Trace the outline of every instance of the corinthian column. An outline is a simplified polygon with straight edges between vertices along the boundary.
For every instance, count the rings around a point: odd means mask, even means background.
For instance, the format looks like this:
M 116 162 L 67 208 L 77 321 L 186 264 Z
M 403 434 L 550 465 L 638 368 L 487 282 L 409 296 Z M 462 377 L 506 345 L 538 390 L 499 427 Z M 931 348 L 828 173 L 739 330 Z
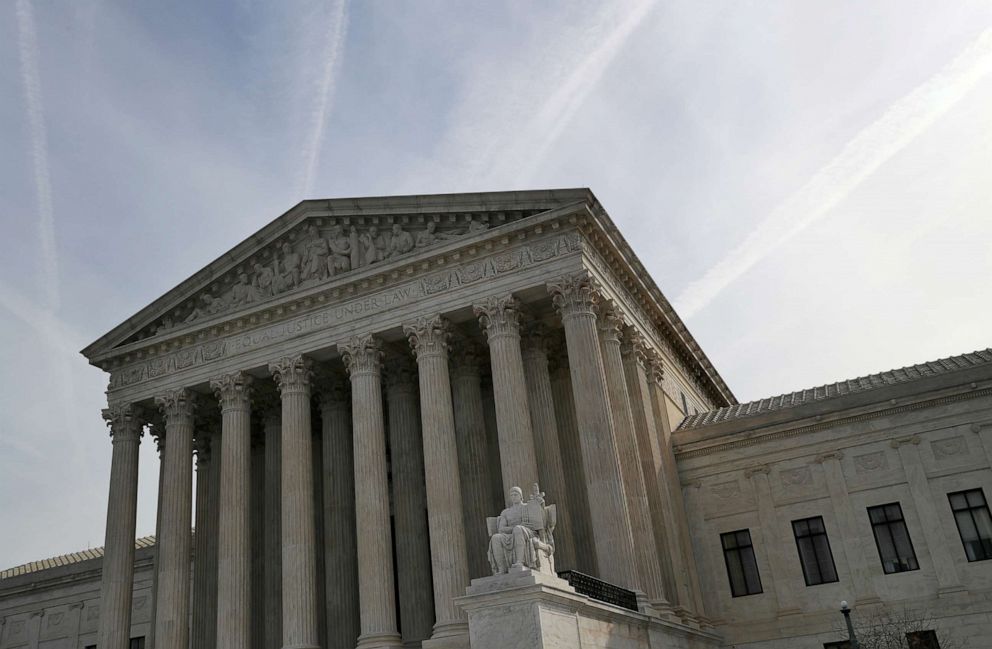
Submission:
M 259 421 L 255 419 L 252 426 L 250 482 L 251 498 L 250 502 L 251 568 L 251 638 L 250 649 L 265 649 L 265 598 L 264 577 L 265 569 L 264 538 L 265 530 L 264 509 L 265 493 L 264 474 L 265 470 L 264 439 Z
M 357 544 L 361 632 L 358 643 L 359 648 L 402 647 L 397 631 L 392 560 L 392 535 L 389 518 L 389 500 L 381 384 L 381 343 L 370 334 L 355 337 L 341 347 L 344 362 L 351 378 L 356 515 L 356 531 L 363 541 Z
M 671 560 L 671 540 L 668 527 L 674 519 L 667 507 L 659 477 L 661 473 L 661 457 L 657 431 L 652 410 L 647 375 L 649 349 L 645 346 L 642 335 L 630 326 L 625 330 L 621 352 L 623 359 L 623 368 L 629 398 L 638 454 L 645 487 L 655 545 L 655 550 L 660 568 L 663 590 L 653 604 L 660 609 L 668 608 L 675 601 L 676 583 Z
M 663 595 L 664 591 L 642 470 L 636 442 L 631 405 L 624 374 L 620 349 L 620 333 L 623 323 L 618 313 L 612 310 L 604 312 L 600 321 L 600 339 L 614 425 L 616 444 L 633 537 L 636 563 L 638 571 L 638 585 L 648 596 L 652 604 L 660 604 L 667 608 L 668 604 Z
M 513 486 L 522 486 L 525 491 L 538 481 L 537 461 L 521 350 L 518 301 L 511 295 L 488 298 L 473 308 L 487 337 L 490 351 L 504 494 Z
M 391 466 L 395 536 L 403 541 L 396 545 L 396 563 L 402 638 L 405 645 L 418 643 L 431 636 L 434 619 L 431 590 L 431 555 L 426 516 L 427 500 L 424 477 L 424 462 L 417 402 L 416 374 L 411 360 L 407 355 L 387 360 L 385 377 Z
M 548 284 L 548 288 L 564 325 L 579 437 L 584 468 L 597 565 L 602 579 L 630 589 L 636 585 L 633 540 L 618 459 L 603 361 L 596 324 L 596 310 L 599 294 L 588 275 L 583 272 L 562 277 Z
M 428 510 L 429 537 L 435 541 L 430 544 L 433 574 L 435 611 L 437 619 L 432 639 L 466 636 L 466 647 L 468 630 L 466 614 L 453 602 L 454 598 L 462 595 L 469 582 L 467 555 L 462 515 L 461 489 L 458 468 L 458 456 L 448 363 L 448 325 L 444 319 L 437 315 L 403 327 L 417 358 L 419 370 L 421 403 L 427 405 L 421 409 L 427 496 L 432 505 Z
M 112 459 L 105 539 L 105 551 L 101 581 L 101 609 L 98 646 L 110 649 L 127 649 L 130 641 L 130 626 L 133 580 L 139 445 L 143 426 L 140 408 L 129 404 L 112 404 L 102 413 L 110 428 L 112 443 Z
M 360 632 L 356 544 L 354 469 L 352 446 L 352 431 L 348 391 L 341 377 L 325 377 L 320 383 L 318 393 L 322 424 L 324 536 L 326 611 L 328 649 L 353 649 Z
M 558 518 L 555 533 L 555 567 L 562 569 L 576 569 L 573 538 L 572 514 L 569 491 L 566 486 L 560 447 L 558 426 L 553 399 L 549 368 L 547 333 L 542 325 L 531 323 L 526 327 L 522 342 L 524 370 L 535 442 L 540 482 L 542 489 L 557 506 Z
M 165 419 L 166 432 L 165 473 L 162 503 L 161 538 L 159 542 L 159 585 L 156 624 L 156 646 L 160 649 L 187 649 L 189 640 L 192 479 L 192 448 L 194 403 L 193 394 L 184 389 L 171 391 L 155 399 Z
M 221 446 L 221 479 L 218 543 L 217 646 L 222 649 L 246 649 L 250 642 L 251 597 L 250 568 L 251 549 L 250 538 L 250 476 L 251 460 L 250 393 L 252 377 L 240 371 L 211 380 L 211 386 L 220 402 L 222 423 Z
M 599 574 L 595 559 L 595 552 L 583 463 L 568 359 L 564 349 L 560 349 L 551 357 L 551 381 L 555 411 L 559 429 L 560 450 L 565 476 L 566 488 L 569 492 L 570 516 L 574 541 L 575 569 L 588 574 Z
M 265 624 L 265 649 L 277 649 L 281 646 L 282 636 L 282 571 L 281 476 L 282 470 L 281 461 L 281 413 L 276 404 L 263 412 L 263 433 L 265 440 L 265 493 L 264 514 L 265 522 L 264 541 L 265 563 L 263 580 L 265 585 L 265 601 L 264 606 Z
M 210 632 L 211 628 L 215 623 L 216 611 L 211 606 L 211 582 L 213 577 L 211 568 L 216 566 L 210 555 L 211 541 L 211 532 L 217 528 L 211 524 L 213 513 L 210 508 L 210 491 L 213 481 L 211 475 L 211 436 L 202 428 L 197 430 L 194 439 L 195 463 L 196 476 L 193 551 L 193 567 L 191 637 L 191 649 L 211 649 L 213 643 Z
M 496 512 L 492 487 L 495 472 L 488 455 L 488 445 L 481 384 L 479 347 L 467 339 L 456 339 L 450 355 L 452 396 L 458 451 L 459 477 L 462 485 L 478 485 L 463 492 L 463 520 L 466 533 L 467 552 L 470 578 L 483 577 L 491 574 L 487 553 L 489 536 L 485 520 Z
M 311 363 L 303 356 L 283 357 L 269 366 L 281 395 L 282 415 L 281 479 L 282 571 L 282 639 L 284 649 L 318 649 L 316 573 L 316 543 L 312 470 L 313 466 L 310 397 Z

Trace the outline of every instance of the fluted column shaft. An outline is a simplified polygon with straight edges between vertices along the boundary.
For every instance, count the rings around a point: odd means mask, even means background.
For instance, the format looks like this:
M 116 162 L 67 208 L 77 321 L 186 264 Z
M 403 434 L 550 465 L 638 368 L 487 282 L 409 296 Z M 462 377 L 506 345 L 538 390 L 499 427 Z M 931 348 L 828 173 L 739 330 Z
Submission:
M 238 372 L 211 381 L 211 385 L 221 405 L 222 432 L 221 437 L 221 476 L 218 540 L 217 646 L 221 649 L 246 649 L 250 644 L 251 595 L 250 570 L 251 562 L 250 517 L 251 492 L 250 487 L 251 450 L 250 409 L 251 376 Z
M 282 642 L 282 542 L 281 505 L 282 501 L 281 480 L 282 469 L 281 412 L 276 409 L 271 409 L 264 415 L 263 426 L 265 441 L 265 527 L 264 538 L 265 566 L 264 582 L 265 586 L 265 649 L 280 649 Z
M 620 321 L 614 313 L 605 313 L 600 322 L 600 341 L 602 349 L 620 467 L 634 542 L 634 547 L 638 576 L 637 584 L 653 603 L 667 604 L 663 595 L 664 590 L 652 526 L 649 506 L 636 441 L 630 400 L 625 379 L 620 348 Z
M 133 583 L 134 545 L 136 518 L 139 444 L 143 426 L 140 409 L 129 404 L 112 404 L 103 414 L 111 429 L 112 445 L 112 457 L 105 540 L 105 551 L 101 583 L 102 614 L 100 618 L 99 646 L 114 649 L 127 649 L 129 645 Z
M 389 518 L 389 502 L 381 380 L 381 343 L 370 334 L 353 338 L 348 344 L 342 345 L 343 358 L 351 378 L 356 515 L 356 533 L 361 535 L 357 546 L 361 631 L 358 647 L 399 647 L 401 643 L 398 633 L 395 606 L 392 555 L 392 535 Z
M 328 649 L 354 649 L 360 632 L 358 576 L 357 571 L 354 469 L 351 419 L 347 391 L 342 381 L 331 380 L 323 383 L 319 392 L 323 438 L 322 442 L 323 462 L 324 535 L 326 614 Z
M 488 453 L 488 445 L 481 384 L 478 349 L 466 341 L 459 341 L 452 351 L 450 373 L 455 426 L 458 450 L 459 477 L 462 485 L 475 485 L 463 491 L 463 520 L 470 579 L 491 575 L 487 552 L 489 538 L 485 519 L 496 512 L 492 488 L 495 472 Z
M 503 487 L 504 494 L 513 486 L 521 486 L 526 491 L 538 481 L 537 459 L 521 350 L 518 303 L 512 296 L 501 296 L 487 299 L 473 307 L 488 340 L 492 369 L 494 395 Z
M 310 396 L 311 369 L 309 360 L 301 356 L 283 358 L 269 365 L 280 392 L 282 416 L 281 481 L 282 591 L 282 645 L 284 649 L 314 649 L 318 648 L 316 574 L 316 542 L 313 491 L 313 465 Z
M 166 429 L 165 478 L 163 489 L 161 538 L 159 542 L 159 587 L 156 623 L 156 644 L 159 649 L 186 649 L 189 645 L 191 528 L 192 524 L 192 451 L 194 403 L 192 394 L 180 388 L 155 399 L 164 416 Z
M 265 588 L 264 584 L 265 564 L 264 542 L 265 528 L 264 510 L 265 492 L 265 449 L 260 427 L 256 420 L 253 424 L 250 477 L 251 503 L 250 523 L 251 547 L 251 638 L 250 649 L 265 649 Z
M 212 571 L 213 564 L 210 559 L 211 538 L 210 534 L 211 528 L 210 490 L 212 485 L 211 467 L 211 437 L 204 431 L 198 431 L 194 439 L 196 481 L 195 494 L 193 553 L 192 615 L 191 644 L 192 649 L 212 649 L 210 630 L 217 620 L 211 621 L 210 606 Z
M 599 578 L 630 589 L 636 584 L 634 550 L 628 511 L 620 472 L 605 374 L 596 323 L 595 307 L 599 297 L 589 278 L 583 274 L 576 274 L 551 282 L 548 287 L 564 325 L 580 441 Z
M 672 518 L 669 529 L 673 530 L 672 536 L 677 538 L 672 547 L 673 572 L 678 586 L 678 607 L 686 619 L 697 618 L 704 624 L 709 623 L 704 614 L 701 591 L 697 574 L 685 503 L 671 441 L 671 426 L 668 418 L 663 387 L 663 366 L 659 358 L 654 358 L 648 374 L 651 397 L 651 405 L 659 435 L 658 442 L 661 454 L 663 475 L 659 481 L 667 488 L 663 494 L 668 499 Z
M 417 643 L 431 636 L 434 620 L 431 584 L 431 558 L 427 519 L 427 497 L 424 476 L 424 462 L 417 399 L 416 377 L 412 361 L 406 356 L 389 360 L 386 367 L 386 390 L 394 511 L 394 529 L 396 538 L 404 540 L 395 547 L 402 640 L 406 644 Z
M 670 522 L 674 519 L 662 494 L 668 491 L 659 484 L 662 464 L 657 430 L 651 408 L 649 388 L 646 371 L 649 352 L 639 332 L 629 326 L 624 332 L 624 339 L 621 349 L 624 373 L 629 397 L 638 452 L 647 497 L 663 589 L 660 599 L 653 603 L 659 607 L 669 607 L 675 600 L 676 583 L 671 560 L 671 541 L 669 530 Z
M 502 488 L 502 474 L 498 467 L 502 467 L 497 425 L 494 393 L 491 373 L 488 365 L 479 368 L 482 373 L 480 381 L 480 389 L 482 398 L 483 418 L 485 423 L 487 452 L 491 465 L 489 491 L 492 504 L 489 511 L 501 511 L 506 504 L 506 494 Z
M 444 541 L 430 543 L 436 622 L 432 638 L 436 639 L 468 634 L 467 616 L 452 600 L 462 595 L 469 583 L 467 554 L 462 514 L 463 509 L 458 464 L 458 455 L 448 362 L 448 325 L 439 315 L 403 327 L 417 356 L 421 401 L 429 406 L 421 409 L 426 483 L 428 502 L 435 504 L 427 510 L 431 538 Z
M 555 411 L 558 424 L 560 451 L 563 465 L 566 488 L 569 493 L 570 517 L 572 524 L 574 547 L 574 566 L 577 570 L 590 574 L 600 574 L 595 559 L 595 552 L 581 448 L 569 367 L 566 354 L 563 353 L 555 357 L 555 367 L 551 374 L 551 384 Z
M 558 570 L 575 568 L 572 516 L 570 493 L 566 486 L 559 439 L 558 424 L 553 399 L 549 368 L 546 334 L 542 326 L 531 324 L 525 331 L 522 341 L 524 371 L 537 457 L 540 483 L 550 502 L 555 503 L 557 508 L 557 526 L 554 533 L 555 543 L 555 565 Z
M 151 602 L 152 606 L 149 624 L 149 634 L 146 640 L 146 649 L 155 649 L 155 632 L 158 598 L 159 550 L 158 541 L 161 537 L 161 509 L 163 486 L 165 474 L 164 467 L 164 425 L 152 425 L 149 430 L 155 439 L 157 452 L 159 459 L 159 472 L 156 505 L 156 521 L 155 532 L 156 544 L 154 550 Z

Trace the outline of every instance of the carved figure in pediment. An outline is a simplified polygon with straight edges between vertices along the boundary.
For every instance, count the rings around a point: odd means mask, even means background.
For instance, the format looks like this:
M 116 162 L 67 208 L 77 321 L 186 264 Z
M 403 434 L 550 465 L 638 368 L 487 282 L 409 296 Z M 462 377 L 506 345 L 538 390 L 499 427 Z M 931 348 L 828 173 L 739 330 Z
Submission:
M 478 220 L 474 220 L 469 223 L 467 234 L 475 233 L 484 231 L 489 229 L 489 220 L 487 215 L 481 215 Z
M 276 272 L 276 281 L 274 285 L 276 292 L 281 292 L 297 288 L 300 282 L 300 276 L 302 261 L 301 257 L 292 247 L 288 242 L 284 242 L 281 247 L 283 254 L 282 259 L 277 262 L 281 267 L 281 272 Z
M 341 226 L 336 226 L 332 228 L 328 242 L 330 256 L 327 261 L 327 267 L 329 275 L 333 276 L 342 272 L 346 272 L 351 269 L 351 245 L 350 238 L 345 235 Z
M 439 241 L 452 238 L 450 235 L 437 232 L 437 224 L 433 221 L 429 221 L 426 226 L 426 229 L 418 232 L 415 242 L 415 246 L 419 248 L 433 245 Z
M 156 335 L 167 332 L 175 328 L 176 325 L 179 320 L 179 310 L 177 309 L 171 314 L 167 314 L 163 316 L 159 324 L 155 328 L 154 332 Z
M 189 323 L 205 317 L 219 313 L 223 308 L 223 302 L 209 293 L 201 293 L 199 303 L 194 302 L 192 309 L 183 322 Z
M 414 248 L 415 243 L 412 235 L 404 230 L 399 224 L 394 224 L 392 230 L 392 236 L 389 245 L 389 250 L 388 255 L 391 257 L 408 253 Z
M 373 225 L 365 232 L 360 235 L 360 239 L 365 256 L 365 263 L 368 264 L 379 262 L 386 258 L 388 251 L 388 243 L 384 235 L 379 233 L 378 227 Z
M 252 287 L 255 298 L 260 300 L 265 298 L 270 297 L 274 294 L 274 281 L 275 275 L 272 269 L 257 262 L 253 264 L 253 272 Z
M 308 238 L 304 248 L 301 276 L 303 280 L 318 279 L 325 279 L 328 274 L 328 257 L 330 253 L 330 248 L 328 242 L 320 236 L 318 228 L 312 224 L 307 228 Z
M 247 273 L 243 272 L 239 272 L 237 280 L 231 289 L 229 300 L 231 307 L 235 308 L 253 302 L 254 294 L 253 288 L 249 281 Z

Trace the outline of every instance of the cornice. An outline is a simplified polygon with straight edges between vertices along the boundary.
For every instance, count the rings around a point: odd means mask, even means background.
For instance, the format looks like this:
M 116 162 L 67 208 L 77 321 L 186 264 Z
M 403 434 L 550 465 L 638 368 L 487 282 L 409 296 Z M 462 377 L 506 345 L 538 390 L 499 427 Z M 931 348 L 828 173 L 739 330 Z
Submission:
M 813 433 L 832 428 L 869 421 L 902 413 L 916 411 L 979 398 L 992 395 L 992 388 L 984 388 L 943 395 L 935 398 L 927 399 L 886 407 L 797 426 L 792 425 L 784 427 L 777 426 L 763 433 L 750 429 L 741 430 L 739 435 L 728 435 L 731 439 L 703 446 L 692 443 L 675 446 L 674 452 L 678 460 L 686 460 L 732 450 L 739 449 Z

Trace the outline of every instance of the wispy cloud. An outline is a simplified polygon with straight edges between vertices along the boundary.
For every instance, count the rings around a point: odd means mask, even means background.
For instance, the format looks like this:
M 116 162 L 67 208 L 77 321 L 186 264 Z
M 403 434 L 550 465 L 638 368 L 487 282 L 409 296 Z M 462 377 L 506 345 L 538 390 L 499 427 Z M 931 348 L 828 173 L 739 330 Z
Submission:
M 315 174 L 318 168 L 324 141 L 326 123 L 333 107 L 337 76 L 343 54 L 347 34 L 348 16 L 348 0 L 339 0 L 333 7 L 330 13 L 325 36 L 325 47 L 322 58 L 323 64 L 319 69 L 321 74 L 314 80 L 314 104 L 311 112 L 308 136 L 304 144 L 304 167 L 300 187 L 302 199 L 310 196 Z
M 54 310 L 59 306 L 58 260 L 56 251 L 55 232 L 48 155 L 47 135 L 45 126 L 38 58 L 37 36 L 33 8 L 29 0 L 17 0 L 16 11 L 18 30 L 20 67 L 29 131 L 32 169 L 38 212 L 38 224 L 41 253 L 43 281 L 42 286 L 48 307 Z
M 528 184 L 576 113 L 598 85 L 607 69 L 656 4 L 656 0 L 634 0 L 633 2 L 591 3 L 585 16 L 571 23 L 563 22 L 522 49 L 503 53 L 500 57 L 481 57 L 470 67 L 472 75 L 450 117 L 433 158 L 435 163 L 413 171 L 406 183 L 410 191 L 422 191 L 439 183 L 454 191 L 487 190 L 503 187 L 522 187 Z
M 992 70 L 992 29 L 987 29 L 947 65 L 918 87 L 892 104 L 882 116 L 855 135 L 831 161 L 755 227 L 748 236 L 699 279 L 691 282 L 676 300 L 676 306 L 683 317 L 690 317 L 709 305 L 717 295 L 783 244 L 824 217 L 885 163 L 908 145 L 961 100 Z

